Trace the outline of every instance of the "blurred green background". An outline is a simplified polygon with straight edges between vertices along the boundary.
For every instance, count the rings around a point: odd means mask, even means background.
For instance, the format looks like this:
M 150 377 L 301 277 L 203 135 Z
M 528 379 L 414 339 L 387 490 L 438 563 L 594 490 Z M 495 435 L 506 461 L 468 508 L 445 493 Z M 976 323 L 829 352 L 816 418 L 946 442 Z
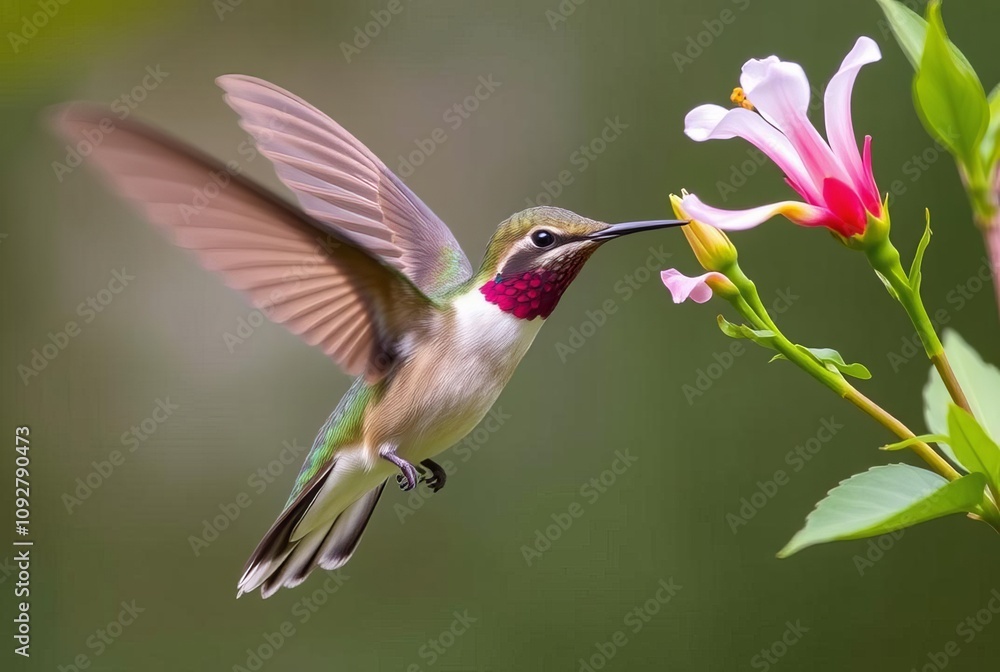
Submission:
M 497 671 L 507 670 L 654 669 L 920 670 L 952 641 L 960 649 L 949 670 L 993 669 L 1000 649 L 1000 623 L 991 623 L 969 641 L 955 627 L 985 606 L 997 587 L 997 541 L 986 528 L 957 517 L 920 526 L 874 550 L 868 540 L 821 546 L 781 562 L 774 557 L 826 489 L 871 465 L 912 456 L 877 452 L 889 435 L 796 370 L 751 349 L 732 359 L 714 321 L 721 304 L 675 306 L 645 266 L 651 247 L 674 255 L 663 263 L 693 273 L 697 266 L 678 231 L 632 237 L 603 249 L 575 282 L 498 403 L 507 420 L 450 458 L 457 469 L 444 493 L 424 498 L 388 491 L 340 588 L 330 595 L 322 574 L 265 602 L 255 594 L 234 600 L 241 566 L 284 502 L 302 455 L 282 466 L 283 445 L 306 446 L 350 382 L 321 354 L 269 323 L 231 349 L 223 339 L 252 313 L 247 305 L 123 206 L 85 168 L 57 177 L 51 164 L 67 154 L 39 122 L 44 107 L 73 98 L 116 104 L 281 188 L 264 158 L 246 159 L 243 134 L 212 80 L 230 72 L 259 75 L 299 94 L 351 129 L 393 168 L 439 127 L 448 137 L 405 180 L 452 228 L 475 262 L 497 222 L 551 191 L 557 205 L 609 222 L 668 216 L 667 193 L 688 187 L 714 204 L 739 207 L 789 196 L 773 165 L 740 168 L 752 155 L 740 140 L 696 145 L 681 134 L 685 111 L 705 101 L 725 102 L 745 59 L 773 54 L 803 63 L 819 92 L 860 33 L 878 40 L 885 58 L 860 74 L 854 104 L 857 130 L 874 136 L 874 169 L 883 190 L 899 179 L 907 191 L 893 202 L 894 239 L 908 255 L 917 243 L 925 206 L 934 213 L 935 236 L 925 263 L 925 298 L 988 359 L 1000 362 L 993 292 L 974 280 L 984 258 L 953 164 L 925 134 L 910 104 L 911 69 L 888 34 L 874 1 L 718 0 L 660 2 L 407 0 L 367 44 L 345 56 L 345 47 L 390 4 L 385 0 L 340 3 L 239 0 L 157 3 L 51 0 L 50 17 L 24 42 L 25 19 L 42 10 L 37 2 L 3 2 L 0 230 L 4 432 L 26 424 L 32 428 L 33 657 L 27 662 L 12 654 L 13 578 L 2 565 L 4 668 L 71 669 L 79 655 L 94 670 L 280 669 Z M 785 297 L 784 330 L 806 344 L 836 347 L 875 373 L 861 388 L 921 431 L 920 393 L 929 369 L 920 356 L 892 365 L 913 332 L 861 258 L 825 235 L 777 221 L 735 237 L 743 264 L 766 296 Z M 989 86 L 1000 78 L 994 43 L 1000 8 L 981 2 L 946 6 L 948 29 Z M 55 359 L 26 383 L 16 371 L 72 319 L 81 327 Z M 584 513 L 529 565 L 522 550 L 576 502 Z M 490 77 L 500 85 L 455 127 L 443 115 Z M 190 543 L 241 495 L 246 508 L 196 554 Z M 599 137 L 609 119 L 625 126 L 594 160 L 580 161 L 578 149 Z M 602 491 L 586 486 L 627 450 L 637 460 Z M 819 434 L 825 420 L 840 427 L 808 463 L 788 457 Z M 119 294 L 103 293 L 116 270 L 135 277 Z M 617 310 L 593 330 L 588 315 L 610 299 Z M 124 601 L 144 610 L 128 626 L 116 626 Z M 699 396 L 684 393 L 710 370 L 719 376 Z M 655 602 L 662 582 L 680 587 L 667 604 Z M 79 307 L 90 299 L 113 298 L 98 312 Z M 3 487 L 2 512 L 13 510 L 11 487 Z M 767 484 L 779 469 L 789 477 L 777 490 Z M 455 613 L 477 619 L 459 626 Z

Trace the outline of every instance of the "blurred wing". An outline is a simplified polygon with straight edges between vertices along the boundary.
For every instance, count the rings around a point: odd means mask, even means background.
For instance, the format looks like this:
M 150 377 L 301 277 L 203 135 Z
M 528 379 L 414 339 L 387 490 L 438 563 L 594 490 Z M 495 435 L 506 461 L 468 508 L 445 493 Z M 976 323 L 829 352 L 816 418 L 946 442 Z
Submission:
M 338 230 L 348 232 L 366 247 L 403 272 L 426 294 L 433 296 L 466 280 L 472 275 L 471 265 L 447 226 L 366 147 L 337 123 L 305 101 L 273 84 L 248 76 L 228 75 L 217 78 L 217 84 L 226 92 L 225 101 L 239 114 L 241 126 L 253 136 L 261 152 L 273 162 L 278 176 L 293 193 L 308 214 Z
M 222 164 L 146 126 L 132 120 L 120 121 L 108 110 L 73 103 L 61 110 L 55 121 L 57 130 L 74 144 L 85 138 L 98 138 L 88 159 L 101 168 L 115 189 L 169 235 L 178 246 L 193 250 L 203 266 L 222 275 L 227 285 L 245 293 L 255 307 L 331 357 L 350 375 L 364 374 L 372 382 L 379 380 L 393 363 L 399 338 L 408 322 L 430 308 L 431 303 L 408 279 L 370 254 L 347 236 L 327 230 L 292 206 Z

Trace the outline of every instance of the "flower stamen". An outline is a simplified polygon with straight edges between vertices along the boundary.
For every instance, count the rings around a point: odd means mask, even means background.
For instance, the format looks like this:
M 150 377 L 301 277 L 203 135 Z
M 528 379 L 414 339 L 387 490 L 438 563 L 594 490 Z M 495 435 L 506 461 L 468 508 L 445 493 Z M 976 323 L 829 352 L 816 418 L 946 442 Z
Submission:
M 733 89 L 729 100 L 734 104 L 738 106 L 751 111 L 755 110 L 754 106 L 745 95 L 743 88 L 738 86 Z

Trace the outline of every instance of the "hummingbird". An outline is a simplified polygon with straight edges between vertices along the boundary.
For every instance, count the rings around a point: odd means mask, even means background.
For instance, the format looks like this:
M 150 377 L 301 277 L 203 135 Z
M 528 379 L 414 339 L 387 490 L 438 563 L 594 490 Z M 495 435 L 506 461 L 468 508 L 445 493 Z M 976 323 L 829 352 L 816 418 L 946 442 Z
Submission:
M 498 225 L 476 271 L 446 225 L 366 146 L 320 110 L 274 84 L 250 76 L 226 75 L 216 80 L 243 127 L 297 201 L 297 206 L 245 177 L 238 162 L 223 163 L 140 122 L 85 103 L 66 104 L 54 115 L 54 128 L 105 176 L 113 189 L 181 247 L 192 251 L 202 266 L 221 275 L 227 285 L 245 294 L 252 306 L 323 352 L 355 380 L 318 432 L 284 508 L 251 555 L 238 582 L 237 596 L 259 589 L 264 598 L 302 583 L 314 569 L 337 570 L 351 559 L 390 477 L 405 491 L 423 482 L 435 492 L 445 486 L 446 474 L 433 458 L 468 435 L 492 407 L 541 327 L 590 256 L 604 243 L 624 235 L 686 224 L 678 219 L 607 224 L 555 207 L 533 207 L 515 214 Z

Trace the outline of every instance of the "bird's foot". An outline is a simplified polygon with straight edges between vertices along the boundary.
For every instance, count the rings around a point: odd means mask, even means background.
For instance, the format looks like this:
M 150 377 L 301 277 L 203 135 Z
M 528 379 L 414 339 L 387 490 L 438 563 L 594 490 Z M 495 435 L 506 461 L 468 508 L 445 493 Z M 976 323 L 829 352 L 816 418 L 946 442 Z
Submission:
M 396 475 L 396 480 L 400 490 L 406 492 L 412 490 L 419 481 L 418 471 L 413 464 L 404 461 L 399 466 L 401 473 Z
M 390 462 L 400 469 L 401 473 L 396 476 L 397 483 L 402 491 L 410 491 L 419 483 L 418 467 L 407 461 L 397 455 L 395 446 L 388 446 L 380 451 L 380 456 Z
M 447 477 L 445 470 L 437 463 L 429 459 L 421 462 L 421 465 L 431 472 L 429 476 L 425 476 L 422 480 L 435 493 L 439 492 L 446 485 Z

